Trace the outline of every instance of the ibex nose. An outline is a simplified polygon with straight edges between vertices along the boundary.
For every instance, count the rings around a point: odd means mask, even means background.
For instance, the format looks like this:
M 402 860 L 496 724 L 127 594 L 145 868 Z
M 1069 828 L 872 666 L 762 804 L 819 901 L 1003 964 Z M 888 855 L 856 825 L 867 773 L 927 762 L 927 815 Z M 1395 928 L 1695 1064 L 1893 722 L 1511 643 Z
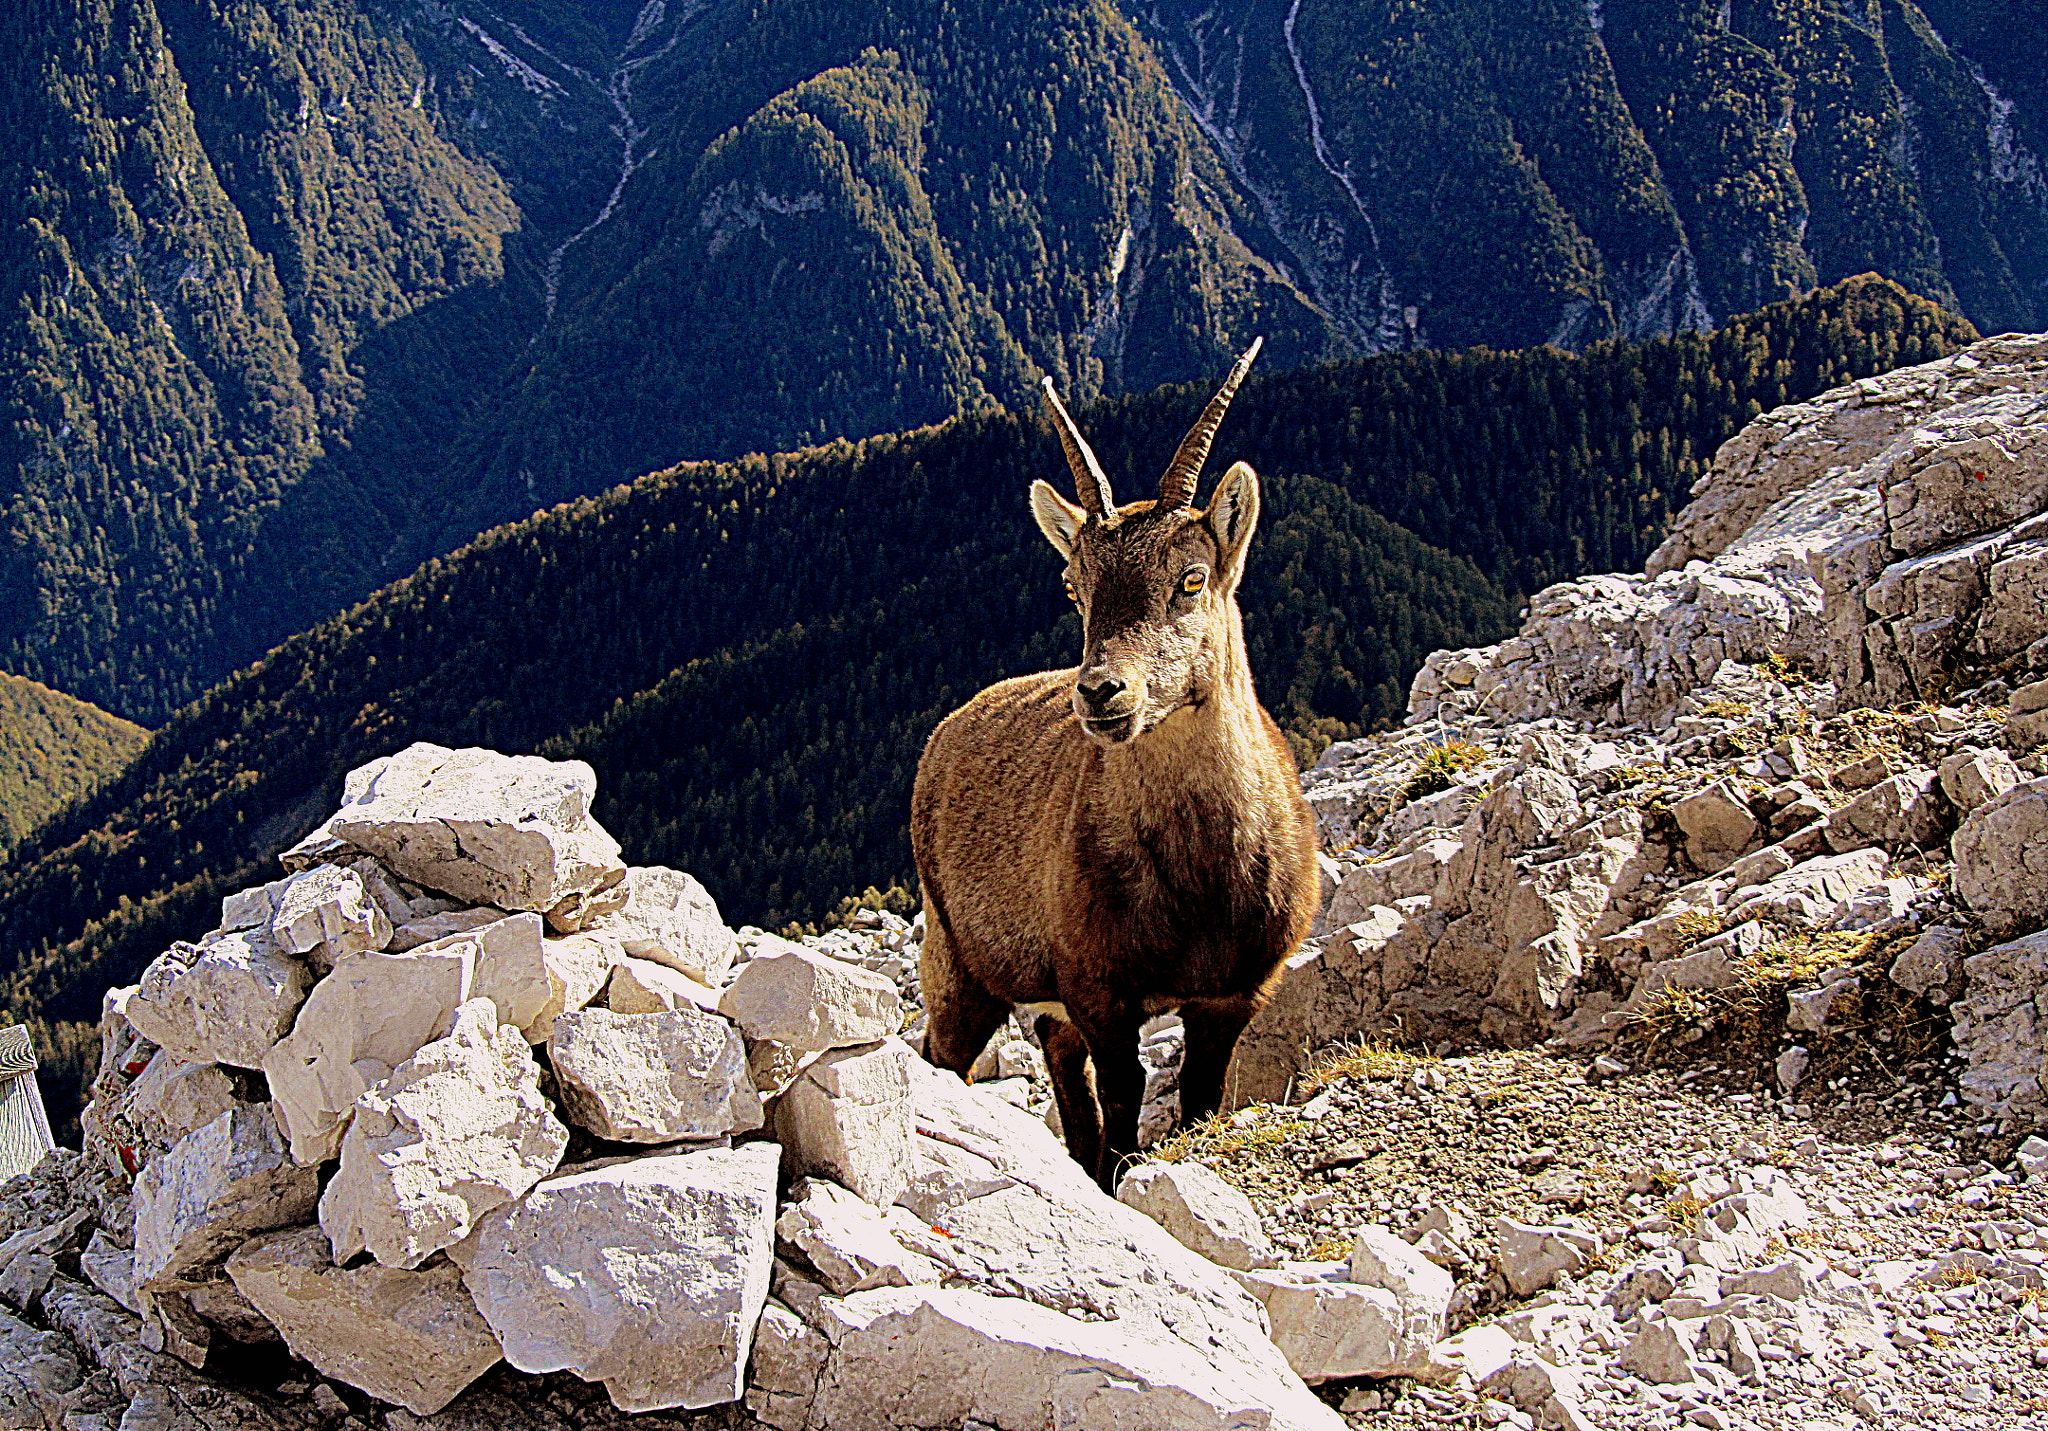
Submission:
M 1127 688 L 1125 682 L 1106 672 L 1085 672 L 1077 679 L 1076 689 L 1083 702 L 1095 712 L 1104 712 Z

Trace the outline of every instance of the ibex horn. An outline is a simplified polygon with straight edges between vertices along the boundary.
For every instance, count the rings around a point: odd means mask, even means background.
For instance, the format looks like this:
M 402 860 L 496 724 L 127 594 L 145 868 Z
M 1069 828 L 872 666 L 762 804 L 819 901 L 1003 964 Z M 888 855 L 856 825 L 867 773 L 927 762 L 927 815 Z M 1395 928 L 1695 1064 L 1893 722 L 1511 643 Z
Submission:
M 1051 417 L 1075 479 L 1078 500 L 1085 509 L 1099 517 L 1114 512 L 1116 506 L 1109 481 L 1100 464 L 1063 405 L 1055 389 L 1052 377 L 1046 376 L 1042 382 Z
M 1183 439 L 1170 465 L 1161 479 L 1157 506 L 1166 511 L 1192 505 L 1199 478 L 1217 431 L 1237 389 L 1262 346 L 1263 338 L 1259 336 L 1238 359 L 1221 387 Z

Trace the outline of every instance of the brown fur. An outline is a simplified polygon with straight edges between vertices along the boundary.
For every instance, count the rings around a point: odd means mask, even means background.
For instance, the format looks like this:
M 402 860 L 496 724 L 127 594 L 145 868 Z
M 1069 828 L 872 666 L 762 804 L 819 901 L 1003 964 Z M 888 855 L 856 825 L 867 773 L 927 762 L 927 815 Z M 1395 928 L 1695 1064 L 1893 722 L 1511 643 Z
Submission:
M 1137 1051 L 1139 1026 L 1152 1014 L 1179 1009 L 1188 1032 L 1181 1086 L 1185 1121 L 1214 1112 L 1233 1045 L 1311 924 L 1318 899 L 1314 826 L 1286 740 L 1255 697 L 1235 595 L 1257 510 L 1256 478 L 1241 463 L 1226 476 L 1207 512 L 1141 501 L 1102 515 L 1034 491 L 1046 534 L 1066 553 L 1085 621 L 1082 665 L 994 684 L 942 721 L 928 741 L 915 782 L 911 829 L 927 920 L 921 965 L 929 1059 L 964 1075 L 1013 1006 L 1058 1003 L 1066 1015 L 1039 1023 L 1070 1151 L 1108 1187 L 1134 1151 L 1143 1075 Z M 1195 568 L 1207 573 L 1208 587 L 1189 598 L 1178 585 Z

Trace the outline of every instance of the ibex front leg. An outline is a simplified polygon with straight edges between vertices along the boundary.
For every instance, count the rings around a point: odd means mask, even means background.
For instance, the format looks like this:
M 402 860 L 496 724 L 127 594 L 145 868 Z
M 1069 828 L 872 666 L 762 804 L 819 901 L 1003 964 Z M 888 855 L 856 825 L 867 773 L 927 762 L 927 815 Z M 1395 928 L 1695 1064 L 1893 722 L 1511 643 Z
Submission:
M 1095 1094 L 1101 1110 L 1101 1147 L 1096 1164 L 1091 1170 L 1099 1185 L 1112 1194 L 1125 1164 L 1137 1155 L 1137 1129 L 1146 1079 L 1138 1051 L 1139 1031 L 1144 1018 L 1140 1004 L 1120 1002 L 1083 1011 L 1070 999 L 1067 1004 L 1070 1016 L 1086 1043 L 1094 1072 Z

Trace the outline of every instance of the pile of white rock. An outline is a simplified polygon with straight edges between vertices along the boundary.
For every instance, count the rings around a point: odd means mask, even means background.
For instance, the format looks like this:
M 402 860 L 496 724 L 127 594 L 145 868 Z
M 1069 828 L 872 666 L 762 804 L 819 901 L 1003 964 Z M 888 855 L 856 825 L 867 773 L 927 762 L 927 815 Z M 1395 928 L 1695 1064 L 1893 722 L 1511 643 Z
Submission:
M 2048 881 L 2048 361 L 2048 338 L 2007 336 L 1765 415 L 1724 447 L 1646 574 L 1591 577 L 1539 592 L 1519 634 L 1495 647 L 1433 654 L 1415 681 L 1405 730 L 1332 747 L 1304 784 L 1324 833 L 1327 906 L 1320 930 L 1240 1044 L 1229 1087 L 1236 1104 L 1282 1098 L 1315 1050 L 1374 1029 L 1436 1044 L 1602 1047 L 1679 989 L 1711 996 L 1740 984 L 1749 961 L 1784 940 L 1864 933 L 1882 965 L 1845 960 L 1791 994 L 1787 1030 L 1817 1036 L 1875 980 L 1947 1009 L 1969 1068 L 1964 1092 L 1991 1117 L 2021 1131 L 2048 1118 Z M 1778 1074 L 1790 1093 L 1807 1070 L 1812 1039 L 1786 1040 Z M 1975 687 L 1956 692 L 1956 671 L 1976 668 Z
M 154 960 L 137 986 L 109 993 L 83 1155 L 56 1154 L 29 1182 L 0 1253 L 0 1299 L 45 1320 L 65 1371 L 22 1392 L 32 1413 L 61 1420 L 99 1365 L 130 1399 L 99 1431 L 143 1431 L 150 1387 L 238 1394 L 180 1367 L 218 1369 L 241 1348 L 280 1343 L 319 1375 L 421 1418 L 435 1417 L 501 1361 L 523 1373 L 573 1372 L 627 1412 L 743 1403 L 772 1427 L 916 1426 L 1331 1427 L 1338 1424 L 1271 1339 L 1267 1306 L 1291 1284 L 1283 1269 L 1245 1284 L 1085 1178 L 1029 1104 L 1035 1051 L 1015 1041 L 995 1051 L 1017 1088 L 989 1093 L 927 1066 L 900 1036 L 913 1017 L 897 987 L 908 927 L 877 926 L 838 943 L 899 967 L 875 970 L 754 930 L 737 939 L 695 879 L 670 869 L 629 868 L 590 812 L 595 780 L 588 766 L 419 744 L 353 772 L 340 810 L 284 856 L 285 878 L 225 898 L 218 927 Z M 1403 1356 L 1419 1356 L 1433 1327 L 1420 1313 L 1402 1322 Z M 227 1421 L 266 1424 L 251 1401 Z

